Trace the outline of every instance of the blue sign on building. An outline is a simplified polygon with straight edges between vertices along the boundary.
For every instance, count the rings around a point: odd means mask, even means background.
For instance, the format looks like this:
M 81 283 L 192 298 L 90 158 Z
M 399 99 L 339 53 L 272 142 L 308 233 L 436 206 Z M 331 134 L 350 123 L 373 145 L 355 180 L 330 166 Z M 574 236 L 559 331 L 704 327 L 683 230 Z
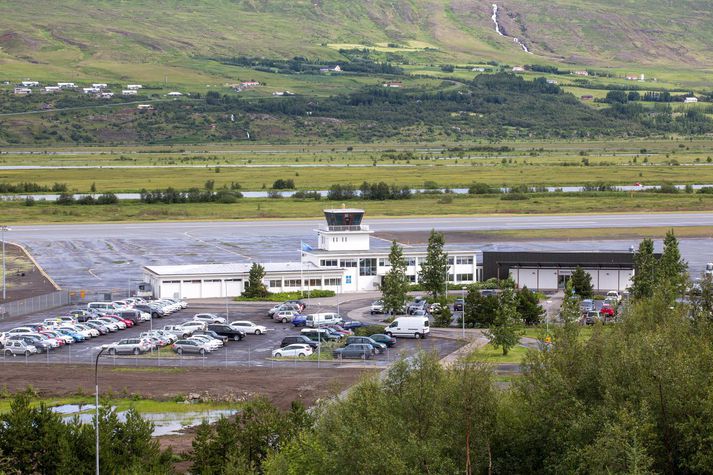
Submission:
M 347 275 L 346 277 L 345 275 L 345 283 L 347 284 L 351 284 L 352 282 L 352 277 L 351 275 Z

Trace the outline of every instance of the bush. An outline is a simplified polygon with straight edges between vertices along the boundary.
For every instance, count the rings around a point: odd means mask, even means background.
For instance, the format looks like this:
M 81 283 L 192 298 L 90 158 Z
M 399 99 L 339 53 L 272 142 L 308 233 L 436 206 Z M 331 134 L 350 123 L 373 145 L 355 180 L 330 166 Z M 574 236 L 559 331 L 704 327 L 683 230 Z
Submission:
M 498 193 L 500 190 L 492 187 L 485 183 L 474 183 L 469 187 L 468 192 L 470 194 L 487 194 Z
M 117 204 L 119 201 L 117 196 L 113 193 L 107 193 L 100 195 L 96 200 L 96 204 L 103 205 Z
M 702 194 L 713 194 L 713 187 L 711 186 L 705 186 L 707 187 L 702 187 L 699 189 L 698 189 L 697 193 Z
M 250 297 L 240 296 L 234 298 L 235 301 L 259 301 L 282 302 L 288 300 L 311 298 L 319 298 L 334 297 L 336 293 L 330 290 L 313 290 L 303 292 L 297 291 L 291 292 L 269 293 L 264 297 L 254 298 Z
M 275 189 L 294 189 L 295 185 L 294 180 L 290 179 L 278 179 L 273 183 L 272 188 Z
M 499 198 L 502 200 L 511 201 L 517 201 L 528 200 L 529 198 L 528 196 L 523 193 L 508 193 L 503 195 Z
M 69 193 L 60 193 L 56 201 L 57 204 L 64 205 L 70 205 L 75 203 L 75 200 L 73 194 Z
M 383 334 L 385 329 L 384 325 L 368 325 L 366 326 L 360 327 L 353 330 L 356 336 L 369 336 L 375 334 Z
M 296 192 L 292 195 L 293 198 L 298 199 L 310 199 L 317 200 L 315 201 L 321 200 L 322 196 L 321 195 L 318 191 L 305 191 L 301 190 Z
M 679 192 L 679 190 L 674 184 L 668 183 L 664 183 L 659 187 L 653 190 L 657 193 L 675 194 Z
M 96 202 L 95 198 L 91 195 L 86 195 L 76 199 L 75 202 L 80 205 L 92 205 L 96 204 Z

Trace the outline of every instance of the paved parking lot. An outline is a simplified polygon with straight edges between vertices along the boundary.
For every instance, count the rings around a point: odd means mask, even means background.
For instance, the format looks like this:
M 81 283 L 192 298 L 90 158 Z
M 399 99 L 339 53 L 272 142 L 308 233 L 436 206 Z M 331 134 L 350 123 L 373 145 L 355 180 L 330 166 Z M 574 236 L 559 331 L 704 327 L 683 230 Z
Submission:
M 396 346 L 370 360 L 345 360 L 341 362 L 330 360 L 320 362 L 291 360 L 274 361 L 271 357 L 271 352 L 278 347 L 285 336 L 298 334 L 300 330 L 293 327 L 290 323 L 282 324 L 267 317 L 267 311 L 271 305 L 262 303 L 232 303 L 228 307 L 228 321 L 249 320 L 267 327 L 269 331 L 263 335 L 248 335 L 241 342 L 230 341 L 222 348 L 203 357 L 191 355 L 179 356 L 167 351 L 149 353 L 138 356 L 102 356 L 101 364 L 140 366 L 148 365 L 159 366 L 250 366 L 273 367 L 290 365 L 295 366 L 305 365 L 331 367 L 349 367 L 366 365 L 384 368 L 403 355 L 409 356 L 421 349 L 437 351 L 443 357 L 463 345 L 456 340 L 433 337 L 421 340 L 399 339 Z M 142 332 L 168 325 L 175 325 L 191 319 L 195 313 L 208 312 L 226 316 L 225 303 L 205 304 L 198 303 L 167 317 L 142 323 L 131 328 L 70 345 L 66 345 L 46 353 L 24 357 L 2 356 L 1 364 L 20 363 L 47 363 L 88 364 L 93 363 L 97 353 L 102 345 L 112 343 L 120 339 L 137 336 Z M 41 321 L 46 318 L 63 314 L 61 309 L 2 322 L 0 331 L 5 331 L 26 323 Z M 373 299 L 363 298 L 340 305 L 340 311 L 343 316 L 356 309 L 364 308 Z M 336 309 L 320 305 L 319 311 L 331 311 Z

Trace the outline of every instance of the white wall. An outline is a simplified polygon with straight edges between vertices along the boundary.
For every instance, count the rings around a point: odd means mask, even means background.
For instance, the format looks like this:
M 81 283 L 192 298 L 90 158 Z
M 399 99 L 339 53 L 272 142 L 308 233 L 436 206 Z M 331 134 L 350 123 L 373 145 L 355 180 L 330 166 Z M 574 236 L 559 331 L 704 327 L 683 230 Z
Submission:
M 319 248 L 328 251 L 345 251 L 366 250 L 370 250 L 370 233 L 364 232 L 351 231 L 342 233 L 332 232 L 319 232 L 318 237 Z

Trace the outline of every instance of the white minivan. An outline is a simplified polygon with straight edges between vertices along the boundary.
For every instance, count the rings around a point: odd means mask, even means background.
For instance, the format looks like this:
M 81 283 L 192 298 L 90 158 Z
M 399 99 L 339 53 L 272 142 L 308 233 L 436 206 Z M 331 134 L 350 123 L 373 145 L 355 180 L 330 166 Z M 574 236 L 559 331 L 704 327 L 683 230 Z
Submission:
M 343 320 L 339 314 L 335 313 L 318 313 L 314 314 L 307 315 L 306 320 L 306 327 L 316 327 L 322 325 L 335 324 L 339 324 L 343 323 Z
M 413 337 L 417 339 L 424 338 L 430 333 L 429 321 L 427 317 L 399 317 L 386 327 L 384 332 L 389 336 L 400 337 Z

